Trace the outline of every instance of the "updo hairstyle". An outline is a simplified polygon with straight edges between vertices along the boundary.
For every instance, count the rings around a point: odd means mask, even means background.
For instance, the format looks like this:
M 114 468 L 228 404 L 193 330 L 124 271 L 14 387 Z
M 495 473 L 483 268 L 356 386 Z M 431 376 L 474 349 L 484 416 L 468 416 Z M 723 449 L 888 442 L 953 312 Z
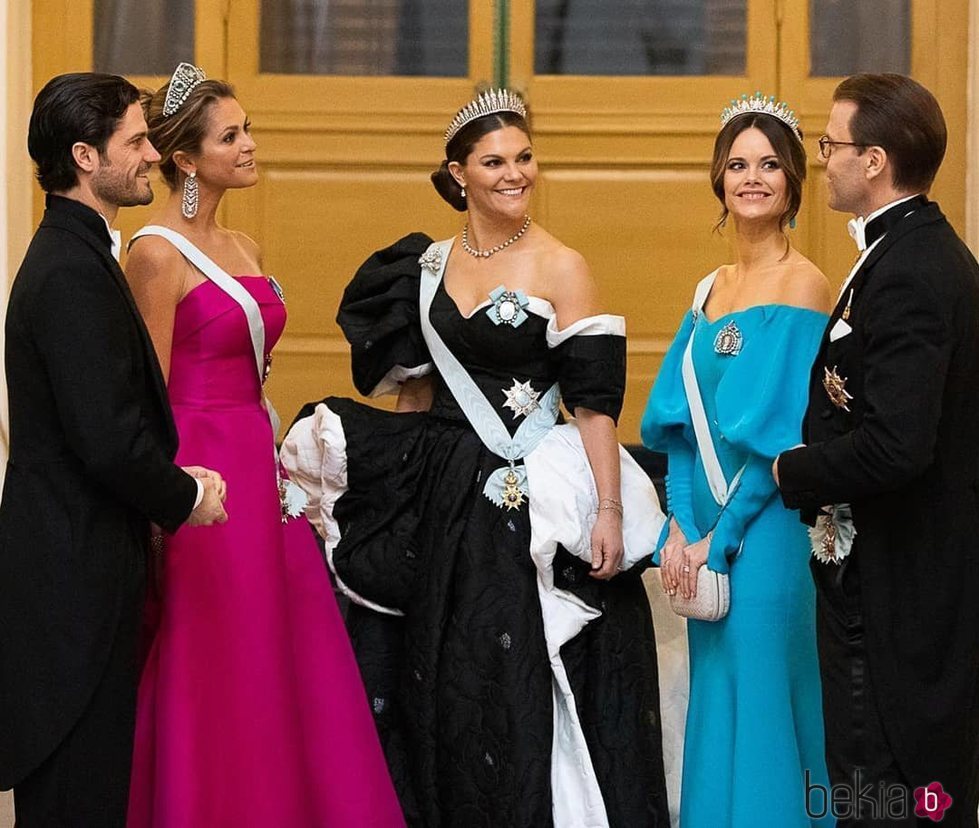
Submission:
M 482 137 L 488 134 L 508 126 L 516 126 L 531 139 L 531 132 L 527 119 L 512 111 L 503 111 L 478 118 L 467 124 L 456 133 L 446 146 L 446 158 L 437 170 L 431 174 L 430 178 L 438 194 L 457 211 L 464 212 L 467 208 L 467 199 L 462 196 L 462 189 L 447 167 L 450 162 L 464 163 Z
M 229 83 L 219 80 L 204 80 L 196 86 L 176 112 L 169 116 L 163 116 L 163 108 L 169 86 L 167 83 L 154 93 L 144 92 L 141 101 L 149 130 L 149 140 L 162 156 L 159 166 L 162 175 L 171 191 L 179 186 L 179 171 L 173 159 L 174 154 L 179 151 L 191 154 L 199 151 L 206 130 L 211 108 L 220 99 L 235 98 L 234 88 Z
M 784 231 L 785 227 L 796 216 L 801 205 L 802 190 L 806 175 L 806 154 L 802 142 L 787 125 L 774 116 L 764 113 L 748 113 L 733 117 L 720 131 L 715 140 L 710 172 L 710 179 L 713 192 L 722 205 L 722 212 L 714 229 L 724 226 L 729 212 L 725 202 L 724 176 L 732 145 L 739 134 L 750 128 L 757 128 L 767 137 L 786 177 L 787 187 L 787 202 L 780 216 L 780 229 Z

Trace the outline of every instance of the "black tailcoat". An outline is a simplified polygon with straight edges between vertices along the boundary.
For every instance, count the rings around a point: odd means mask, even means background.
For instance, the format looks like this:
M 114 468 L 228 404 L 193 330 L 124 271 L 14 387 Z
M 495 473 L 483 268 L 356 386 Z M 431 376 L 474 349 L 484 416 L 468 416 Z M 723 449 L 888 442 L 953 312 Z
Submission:
M 6 320 L 6 365 L 10 418 L 10 453 L 0 511 L 0 790 L 16 785 L 55 749 L 79 718 L 101 677 L 123 614 L 138 612 L 150 520 L 172 531 L 190 515 L 198 488 L 194 480 L 171 462 L 178 443 L 159 364 L 120 267 L 111 255 L 108 228 L 96 212 L 74 200 L 49 196 L 48 207 L 13 284 Z
M 822 504 L 850 503 L 857 533 L 852 551 L 859 588 L 867 660 L 885 734 L 904 777 L 915 786 L 940 780 L 962 806 L 977 776 L 976 747 L 979 742 L 979 396 L 979 266 L 934 203 L 919 199 L 913 212 L 895 222 L 867 258 L 831 316 L 812 374 L 804 432 L 806 447 L 783 454 L 779 461 L 780 488 L 786 506 L 801 509 L 808 523 Z M 849 412 L 832 403 L 823 384 L 826 368 L 846 379 Z M 831 343 L 829 335 L 847 304 L 852 287 L 848 321 L 853 331 Z M 814 560 L 813 568 L 828 566 Z

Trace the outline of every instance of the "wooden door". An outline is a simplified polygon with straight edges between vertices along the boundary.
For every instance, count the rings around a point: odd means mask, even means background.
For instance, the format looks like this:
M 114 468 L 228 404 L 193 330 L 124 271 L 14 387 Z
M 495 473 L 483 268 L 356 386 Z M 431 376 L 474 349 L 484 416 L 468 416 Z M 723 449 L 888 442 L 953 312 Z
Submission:
M 720 209 L 708 185 L 707 170 L 721 108 L 733 97 L 758 89 L 785 99 L 801 114 L 811 168 L 795 243 L 837 282 L 852 258 L 842 216 L 828 211 L 814 140 L 823 132 L 836 77 L 818 74 L 845 63 L 833 38 L 813 39 L 825 26 L 825 7 L 902 7 L 907 22 L 908 69 L 938 95 L 950 126 L 949 154 L 933 193 L 957 227 L 964 228 L 967 0 L 925 0 L 862 0 L 859 5 L 800 0 L 486 0 L 160 0 L 34 0 L 34 88 L 58 72 L 95 68 L 127 72 L 143 85 L 160 86 L 177 59 L 193 59 L 212 76 L 230 79 L 254 124 L 262 178 L 257 188 L 228 194 L 222 219 L 261 242 L 267 268 L 285 287 L 290 317 L 267 387 L 286 423 L 302 402 L 332 393 L 351 394 L 348 350 L 334 321 L 338 299 L 353 270 L 370 252 L 416 229 L 441 239 L 459 231 L 462 219 L 436 196 L 427 177 L 442 159 L 441 131 L 478 82 L 506 82 L 525 92 L 531 105 L 542 177 L 534 205 L 534 219 L 585 255 L 599 281 L 607 309 L 628 318 L 629 375 L 621 438 L 634 443 L 647 392 L 698 278 L 731 257 L 726 236 L 711 231 Z M 146 11 L 128 26 L 145 25 L 148 35 L 95 36 L 124 8 Z M 145 222 L 148 209 L 123 211 L 120 225 L 126 234 Z M 108 48 L 128 36 L 129 51 Z

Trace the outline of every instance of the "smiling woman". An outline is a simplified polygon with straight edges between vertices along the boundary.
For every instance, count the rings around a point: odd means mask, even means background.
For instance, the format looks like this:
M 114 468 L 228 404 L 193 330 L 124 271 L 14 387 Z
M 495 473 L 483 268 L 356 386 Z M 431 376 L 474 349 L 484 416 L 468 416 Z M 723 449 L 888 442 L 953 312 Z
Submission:
M 181 825 L 371 825 L 398 828 L 404 824 L 372 723 L 364 691 L 322 559 L 302 513 L 300 494 L 275 463 L 273 411 L 261 388 L 271 365 L 271 350 L 285 326 L 285 307 L 279 284 L 262 273 L 260 249 L 250 238 L 217 223 L 218 207 L 227 191 L 252 187 L 259 181 L 249 120 L 229 83 L 206 79 L 199 68 L 181 63 L 170 82 L 145 100 L 151 141 L 161 150 L 161 172 L 172 193 L 149 225 L 136 234 L 125 272 L 163 367 L 183 457 L 206 458 L 228 481 L 228 521 L 215 532 L 180 531 L 157 539 L 157 593 L 147 620 L 154 637 L 139 687 L 134 765 L 128 820 L 129 828 L 174 828 Z
M 660 540 L 656 558 L 661 567 L 662 582 L 678 613 L 688 615 L 683 603 L 697 596 L 702 567 L 730 580 L 730 612 L 716 622 L 689 618 L 687 627 L 691 665 L 679 823 L 686 828 L 753 825 L 763 807 L 779 815 L 780 826 L 801 828 L 830 822 L 809 819 L 801 779 L 826 780 L 814 621 L 814 592 L 807 565 L 809 543 L 804 527 L 777 501 L 770 466 L 776 453 L 799 442 L 809 374 L 831 302 L 826 278 L 793 247 L 787 231 L 800 206 L 805 154 L 796 119 L 785 105 L 756 94 L 725 110 L 711 165 L 711 185 L 722 209 L 718 227 L 732 219 L 737 262 L 717 268 L 700 282 L 650 395 L 642 430 L 645 445 L 668 454 L 669 529 Z M 751 779 L 764 768 L 766 786 L 756 786 Z
M 400 799 L 412 825 L 611 826 L 654 828 L 668 824 L 654 639 L 641 574 L 663 522 L 653 485 L 615 442 L 625 380 L 625 319 L 604 313 L 585 259 L 529 218 L 538 169 L 524 101 L 512 91 L 498 90 L 482 94 L 459 111 L 445 134 L 445 160 L 431 178 L 439 194 L 467 219 L 459 237 L 436 242 L 417 232 L 370 256 L 343 293 L 338 320 L 351 345 L 354 382 L 364 395 L 398 393 L 398 414 L 333 397 L 308 407 L 284 441 L 283 459 L 306 488 L 338 582 L 354 601 L 347 620 Z M 558 424 L 560 403 L 575 415 L 575 423 Z

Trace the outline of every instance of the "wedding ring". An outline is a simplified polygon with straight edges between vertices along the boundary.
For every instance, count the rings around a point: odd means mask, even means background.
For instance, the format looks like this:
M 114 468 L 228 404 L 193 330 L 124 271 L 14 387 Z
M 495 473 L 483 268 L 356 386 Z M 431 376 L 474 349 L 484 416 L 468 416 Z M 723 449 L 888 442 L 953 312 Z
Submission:
M 690 570 L 690 566 L 688 565 L 684 565 L 682 569 L 683 572 L 689 572 Z

